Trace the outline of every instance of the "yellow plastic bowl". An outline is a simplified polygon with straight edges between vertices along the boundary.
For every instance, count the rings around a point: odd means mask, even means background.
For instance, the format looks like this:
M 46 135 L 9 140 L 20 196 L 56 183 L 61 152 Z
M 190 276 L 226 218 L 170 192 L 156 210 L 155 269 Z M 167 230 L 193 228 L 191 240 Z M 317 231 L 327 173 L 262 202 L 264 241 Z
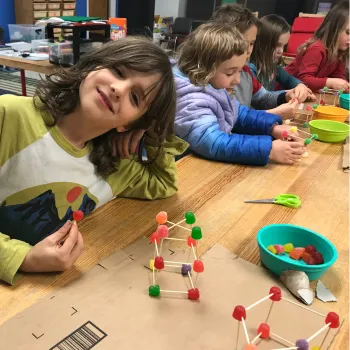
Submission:
M 313 115 L 313 119 L 332 120 L 333 121 L 344 122 L 348 118 L 349 112 L 348 110 L 339 107 L 329 106 L 319 106 L 315 109 L 313 109 L 314 111 Z

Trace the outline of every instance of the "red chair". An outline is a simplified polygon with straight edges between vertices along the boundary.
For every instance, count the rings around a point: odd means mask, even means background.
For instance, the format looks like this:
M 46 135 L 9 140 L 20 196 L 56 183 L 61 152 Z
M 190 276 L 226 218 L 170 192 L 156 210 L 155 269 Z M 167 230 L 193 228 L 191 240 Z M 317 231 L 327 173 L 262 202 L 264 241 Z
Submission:
M 324 17 L 297 17 L 294 21 L 292 26 L 290 40 L 289 40 L 286 52 L 285 51 L 284 56 L 289 57 L 295 57 L 297 52 L 298 48 L 310 38 L 319 27 L 323 21 Z

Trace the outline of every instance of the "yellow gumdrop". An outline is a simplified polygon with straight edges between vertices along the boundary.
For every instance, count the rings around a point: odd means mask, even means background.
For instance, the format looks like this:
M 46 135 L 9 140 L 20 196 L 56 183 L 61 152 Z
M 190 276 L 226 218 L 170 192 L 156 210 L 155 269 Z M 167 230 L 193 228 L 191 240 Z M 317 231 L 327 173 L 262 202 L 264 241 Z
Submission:
M 320 350 L 322 349 L 318 346 L 313 346 L 311 350 Z
M 149 264 L 150 270 L 154 270 L 152 269 L 157 270 L 154 266 L 154 260 L 152 259 L 150 259 L 150 263 Z
M 294 248 L 293 244 L 292 243 L 288 243 L 284 245 L 284 250 L 286 253 L 290 253 Z
M 268 246 L 267 248 L 271 253 L 276 254 L 277 254 L 277 252 L 276 248 L 272 245 Z
M 297 127 L 296 126 L 292 126 L 290 129 L 290 132 L 297 132 Z
M 286 121 L 285 119 L 285 124 L 288 125 L 289 125 L 291 121 L 288 119 Z
M 307 158 L 308 156 L 308 152 L 304 152 L 302 155 L 303 158 Z

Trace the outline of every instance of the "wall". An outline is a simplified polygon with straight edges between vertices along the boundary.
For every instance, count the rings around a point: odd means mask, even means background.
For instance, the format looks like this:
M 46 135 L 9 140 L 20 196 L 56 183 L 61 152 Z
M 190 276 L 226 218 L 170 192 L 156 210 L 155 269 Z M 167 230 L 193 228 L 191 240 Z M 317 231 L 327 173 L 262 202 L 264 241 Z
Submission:
M 162 17 L 173 17 L 174 19 L 178 17 L 183 17 L 185 16 L 187 0 L 156 0 L 155 3 L 155 15 L 159 15 Z
M 4 29 L 5 33 L 5 42 L 9 42 L 8 24 L 12 24 L 16 23 L 15 21 L 14 0 L 1 0 L 0 3 L 1 3 L 0 8 L 0 26 Z

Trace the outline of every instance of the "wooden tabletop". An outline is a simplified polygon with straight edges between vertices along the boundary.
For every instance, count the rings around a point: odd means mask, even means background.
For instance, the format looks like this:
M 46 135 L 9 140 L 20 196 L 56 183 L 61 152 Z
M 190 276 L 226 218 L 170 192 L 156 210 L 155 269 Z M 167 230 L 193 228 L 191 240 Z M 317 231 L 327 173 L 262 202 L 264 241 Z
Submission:
M 23 58 L 17 57 L 1 56 L 0 54 L 0 65 L 2 65 L 14 68 L 32 71 L 40 73 L 50 75 L 48 74 L 53 74 L 57 70 L 58 66 L 52 64 L 47 60 L 34 61 Z
M 74 268 L 62 274 L 47 274 L 25 275 L 14 288 L 0 283 L 0 324 L 54 290 L 74 279 L 116 250 L 124 247 L 143 236 L 148 236 L 155 230 L 155 215 L 162 210 L 166 210 L 171 221 L 181 220 L 186 211 L 193 211 L 203 231 L 203 239 L 200 246 L 200 253 L 204 253 L 217 242 L 239 256 L 255 264 L 260 262 L 256 238 L 256 234 L 261 227 L 274 223 L 289 223 L 303 226 L 316 231 L 330 239 L 338 249 L 339 257 L 336 263 L 321 279 L 338 299 L 336 303 L 324 304 L 316 299 L 313 305 L 338 312 L 347 320 L 333 343 L 332 349 L 348 349 L 348 299 L 349 253 L 348 249 L 349 227 L 349 175 L 343 172 L 341 165 L 342 144 L 331 144 L 315 141 L 308 147 L 309 157 L 296 165 L 292 166 L 269 164 L 264 167 L 251 167 L 212 162 L 192 156 L 187 156 L 178 162 L 179 180 L 179 192 L 171 198 L 150 202 L 125 199 L 116 199 L 102 207 L 84 219 L 80 226 L 84 239 L 85 247 L 83 255 L 79 258 Z M 290 209 L 279 205 L 245 204 L 243 200 L 272 197 L 280 193 L 291 193 L 299 195 L 302 201 L 302 207 L 298 209 Z

